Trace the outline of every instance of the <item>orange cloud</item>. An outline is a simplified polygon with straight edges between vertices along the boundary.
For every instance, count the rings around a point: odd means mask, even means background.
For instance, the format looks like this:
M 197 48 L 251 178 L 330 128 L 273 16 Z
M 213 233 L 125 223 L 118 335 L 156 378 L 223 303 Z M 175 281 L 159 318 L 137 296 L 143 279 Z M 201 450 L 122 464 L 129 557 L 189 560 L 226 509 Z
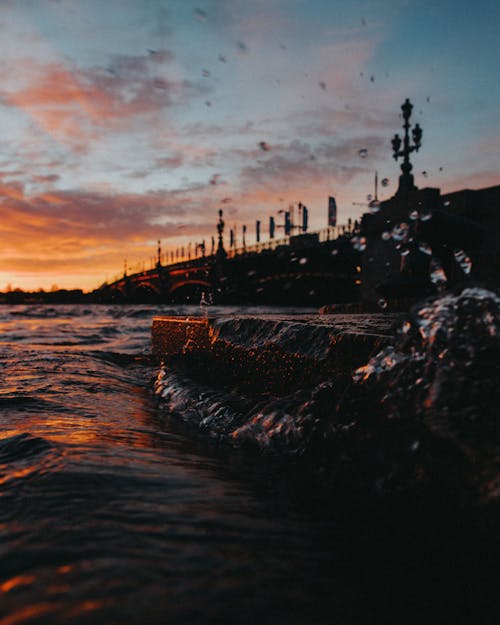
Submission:
M 189 98 L 197 93 L 198 88 L 186 81 L 170 80 L 165 75 L 164 65 L 174 57 L 167 51 L 151 52 L 148 56 L 134 57 L 119 56 L 107 71 L 99 68 L 81 69 L 59 62 L 42 64 L 32 59 L 24 58 L 17 61 L 15 70 L 3 68 L 0 75 L 5 86 L 0 92 L 3 102 L 24 112 L 30 120 L 47 134 L 59 141 L 73 143 L 80 140 L 88 141 L 98 136 L 99 132 L 122 128 L 135 117 L 160 111 L 185 98 Z

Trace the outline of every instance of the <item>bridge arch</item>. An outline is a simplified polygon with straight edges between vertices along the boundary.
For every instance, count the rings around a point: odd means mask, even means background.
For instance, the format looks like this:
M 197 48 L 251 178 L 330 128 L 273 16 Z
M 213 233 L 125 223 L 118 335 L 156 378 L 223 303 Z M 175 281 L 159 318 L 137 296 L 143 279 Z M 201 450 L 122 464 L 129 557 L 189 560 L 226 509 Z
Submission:
M 213 285 L 206 280 L 198 279 L 187 279 L 173 283 L 168 292 L 168 296 L 171 301 L 177 303 L 199 303 L 201 296 L 203 292 L 209 292 L 213 290 Z

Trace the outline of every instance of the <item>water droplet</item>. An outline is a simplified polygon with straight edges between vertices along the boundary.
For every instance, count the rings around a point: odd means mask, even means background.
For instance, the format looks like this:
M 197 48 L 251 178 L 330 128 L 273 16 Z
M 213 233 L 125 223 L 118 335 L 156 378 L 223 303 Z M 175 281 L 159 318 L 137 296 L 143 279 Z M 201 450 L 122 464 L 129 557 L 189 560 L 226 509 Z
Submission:
M 300 265 L 304 265 L 308 262 L 308 258 L 304 257 L 302 257 L 301 259 L 300 257 L 299 263 Z
M 427 171 L 422 171 L 422 175 L 425 177 L 429 176 L 428 175 Z
M 203 10 L 199 8 L 195 8 L 193 12 L 196 19 L 200 21 L 206 21 L 207 17 L 207 13 Z
M 440 263 L 436 259 L 432 259 L 430 265 L 430 278 L 433 283 L 439 288 L 443 288 L 446 284 L 447 280 L 445 272 Z
M 326 83 L 324 81 L 320 81 L 319 84 L 320 88 L 325 91 L 326 91 Z
M 373 198 L 372 194 L 368 194 L 366 198 L 369 203 Z
M 426 243 L 422 242 L 418 244 L 418 249 L 423 253 L 427 255 L 432 255 L 432 248 Z
M 414 209 L 409 214 L 409 218 L 414 221 L 419 219 L 419 215 L 420 217 L 418 210 Z
M 392 236 L 390 232 L 386 231 L 383 231 L 381 235 L 382 240 L 386 241 L 390 240 Z
M 384 187 L 386 187 L 388 186 L 390 182 L 388 178 L 383 178 L 381 181 L 381 185 Z
M 409 226 L 405 221 L 401 223 L 396 225 L 392 230 L 392 238 L 396 241 L 401 241 L 405 240 L 408 234 Z
M 380 201 L 376 200 L 372 200 L 369 204 L 369 209 L 372 214 L 375 214 L 379 212 L 380 210 Z
M 206 69 L 203 69 L 202 71 L 202 75 L 205 77 L 209 77 L 210 75 L 210 71 Z
M 467 256 L 466 252 L 462 250 L 458 250 L 454 252 L 454 256 L 456 261 L 459 265 L 462 270 L 466 275 L 470 274 L 472 267 L 472 263 L 471 259 Z
M 410 252 L 410 250 L 407 246 L 406 248 L 403 248 L 401 252 L 400 251 L 401 256 L 408 256 Z
M 420 212 L 420 220 L 423 221 L 427 221 L 431 219 L 432 217 L 432 211 L 429 209 L 422 209 Z
M 366 248 L 366 244 L 367 242 L 366 237 L 361 237 L 356 236 L 352 237 L 351 241 L 353 248 L 357 251 L 364 251 Z
M 378 307 L 381 309 L 386 309 L 388 305 L 387 300 L 383 299 L 385 298 L 380 298 L 377 303 Z
M 362 158 L 366 158 L 366 157 L 368 154 L 368 150 L 364 148 L 358 151 L 358 155 Z
M 268 143 L 264 141 L 260 141 L 258 145 L 262 151 L 269 151 L 270 149 L 270 147 Z
M 331 251 L 331 255 L 334 256 L 338 255 L 339 252 L 338 249 L 334 249 Z

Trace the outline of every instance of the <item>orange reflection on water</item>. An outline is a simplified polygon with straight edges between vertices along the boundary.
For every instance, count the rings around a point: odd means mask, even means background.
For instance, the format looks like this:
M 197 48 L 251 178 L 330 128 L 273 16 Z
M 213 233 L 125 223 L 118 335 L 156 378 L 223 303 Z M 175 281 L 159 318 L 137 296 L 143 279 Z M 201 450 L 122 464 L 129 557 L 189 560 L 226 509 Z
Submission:
M 66 617 L 74 618 L 82 614 L 94 611 L 103 606 L 107 603 L 111 603 L 110 601 L 100 600 L 85 600 L 76 606 L 67 613 Z
M 41 616 L 54 609 L 54 604 L 44 602 L 42 603 L 34 604 L 23 608 L 8 616 L 0 620 L 0 625 L 17 625 L 26 621 L 26 620 Z
M 18 575 L 0 584 L 0 591 L 3 593 L 7 593 L 14 588 L 20 586 L 27 585 L 33 583 L 36 579 L 36 577 L 32 575 Z
M 4 484 L 14 479 L 20 479 L 25 477 L 31 474 L 35 469 L 35 467 L 25 467 L 25 468 L 13 471 L 9 471 L 9 473 L 5 475 L 0 476 L 0 485 Z

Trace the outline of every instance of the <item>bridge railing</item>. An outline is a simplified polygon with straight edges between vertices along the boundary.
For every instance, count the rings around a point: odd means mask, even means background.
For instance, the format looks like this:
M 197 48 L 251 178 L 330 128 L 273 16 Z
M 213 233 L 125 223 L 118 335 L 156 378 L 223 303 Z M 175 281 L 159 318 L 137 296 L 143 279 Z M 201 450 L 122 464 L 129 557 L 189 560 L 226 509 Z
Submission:
M 241 255 L 259 253 L 269 250 L 274 250 L 281 246 L 286 246 L 290 244 L 290 236 L 287 236 L 245 246 L 241 246 L 227 250 L 227 258 L 234 258 Z M 216 256 L 213 254 L 204 256 L 200 253 L 192 254 L 188 253 L 181 255 L 177 253 L 174 258 L 172 253 L 166 252 L 161 255 L 161 267 L 171 269 L 177 266 L 181 267 L 187 264 L 202 258 L 209 260 Z M 105 281 L 99 288 L 103 288 L 111 284 L 118 282 L 127 276 L 147 274 L 153 271 L 157 268 L 157 262 L 155 258 L 150 258 L 149 263 L 139 262 L 127 267 L 126 275 L 122 272 Z M 317 234 L 319 242 L 322 243 L 334 240 L 345 234 L 349 234 L 353 231 L 348 226 L 340 225 L 321 229 L 310 234 Z

